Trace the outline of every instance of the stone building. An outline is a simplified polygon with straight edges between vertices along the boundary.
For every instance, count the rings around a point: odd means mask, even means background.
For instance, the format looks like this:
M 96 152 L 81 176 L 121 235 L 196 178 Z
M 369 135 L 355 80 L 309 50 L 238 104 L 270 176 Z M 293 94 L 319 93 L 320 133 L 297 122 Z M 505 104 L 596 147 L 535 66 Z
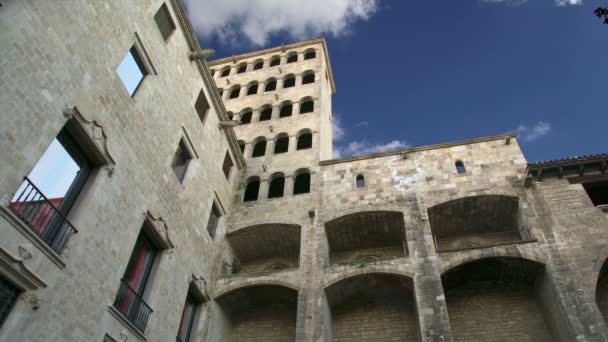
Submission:
M 208 62 L 211 51 L 199 46 L 180 0 L 124 2 L 79 2 L 75 4 L 8 0 L 0 8 L 0 80 L 1 90 L 0 163 L 0 341 L 389 341 L 608 341 L 608 198 L 607 154 L 528 164 L 514 134 L 509 134 L 332 160 L 331 101 L 335 88 L 326 41 L 319 38 Z

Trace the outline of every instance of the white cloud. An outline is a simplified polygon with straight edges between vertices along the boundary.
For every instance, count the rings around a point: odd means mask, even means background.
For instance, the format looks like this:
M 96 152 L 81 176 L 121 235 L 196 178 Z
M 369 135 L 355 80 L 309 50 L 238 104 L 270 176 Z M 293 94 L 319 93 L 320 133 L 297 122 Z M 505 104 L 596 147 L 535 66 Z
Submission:
M 527 0 L 482 0 L 483 2 L 494 3 L 502 3 L 508 5 L 515 6 L 519 6 L 529 1 Z M 584 0 L 554 0 L 556 6 L 580 5 L 582 5 L 583 1 Z
M 342 140 L 345 136 L 346 135 L 346 131 L 343 125 L 341 117 L 339 114 L 333 114 L 332 117 L 332 135 L 333 141 L 338 141 Z
M 393 140 L 387 143 L 371 143 L 365 139 L 360 141 L 353 141 L 344 146 L 334 146 L 333 153 L 333 158 L 340 158 L 353 156 L 358 155 L 363 155 L 391 151 L 406 148 L 410 146 L 404 141 L 397 140 Z
M 355 128 L 359 128 L 363 127 L 365 128 L 369 127 L 369 123 L 366 121 L 362 121 L 354 125 Z
M 535 140 L 548 134 L 551 130 L 551 124 L 543 121 L 539 121 L 539 122 L 532 126 L 520 125 L 517 129 L 518 136 L 522 141 L 526 142 L 530 142 Z
M 349 32 L 351 24 L 359 20 L 366 20 L 377 11 L 377 0 L 308 0 L 304 1 L 282 0 L 186 0 L 186 6 L 195 31 L 203 37 L 210 37 L 216 34 L 224 43 L 239 44 L 248 42 L 256 46 L 262 46 L 266 44 L 271 34 L 286 33 L 292 38 L 300 40 L 319 36 L 323 34 L 329 34 L 333 36 L 339 36 Z

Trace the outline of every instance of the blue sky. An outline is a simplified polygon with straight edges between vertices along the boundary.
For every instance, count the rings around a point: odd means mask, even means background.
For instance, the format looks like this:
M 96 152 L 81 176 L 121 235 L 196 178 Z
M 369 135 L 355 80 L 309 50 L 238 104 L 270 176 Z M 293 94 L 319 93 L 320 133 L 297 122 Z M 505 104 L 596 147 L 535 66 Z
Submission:
M 608 75 L 608 28 L 592 11 L 600 5 L 608 6 L 607 1 L 584 1 L 536 0 L 489 1 L 475 0 L 409 0 L 405 1 L 335 0 L 282 1 L 278 0 L 235 0 L 215 1 L 186 0 L 189 13 L 202 47 L 215 49 L 217 58 L 323 35 L 327 38 L 337 90 L 333 98 L 333 112 L 338 119 L 337 138 L 333 144 L 341 156 L 366 153 L 407 146 L 418 146 L 518 131 L 522 148 L 529 162 L 595 153 L 608 152 L 605 140 L 608 123 L 607 89 Z

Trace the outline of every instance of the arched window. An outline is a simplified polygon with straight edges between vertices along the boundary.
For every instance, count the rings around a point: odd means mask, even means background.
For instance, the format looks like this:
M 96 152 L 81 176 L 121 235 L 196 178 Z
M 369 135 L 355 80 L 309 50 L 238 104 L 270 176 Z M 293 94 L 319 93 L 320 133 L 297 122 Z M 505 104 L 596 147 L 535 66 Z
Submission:
M 293 194 L 296 195 L 300 194 L 309 193 L 310 191 L 310 172 L 307 170 L 300 170 L 296 175 L 295 177 Z
M 212 77 L 216 77 L 215 76 L 216 71 L 213 69 L 210 70 Z
M 265 87 L 264 91 L 267 92 L 276 90 L 276 83 L 277 83 L 275 79 L 270 79 L 266 81 Z
M 254 63 L 253 70 L 258 70 L 263 68 L 263 60 L 256 60 Z
M 307 50 L 304 55 L 304 59 L 307 60 L 316 58 L 316 54 L 315 50 Z
M 312 147 L 312 134 L 308 132 L 299 135 L 297 139 L 297 150 L 299 150 L 308 149 Z
M 267 143 L 265 139 L 263 137 L 262 139 L 255 143 L 252 154 L 252 158 L 264 156 L 265 155 L 266 145 Z
M 356 178 L 356 187 L 359 188 L 364 188 L 365 186 L 365 179 L 363 175 L 358 175 Z
M 293 106 L 291 103 L 285 103 L 281 106 L 279 116 L 280 118 L 292 116 Z
M 234 114 L 233 112 L 227 112 L 227 115 L 229 120 L 233 120 Z
M 230 69 L 231 68 L 228 67 L 224 68 L 221 72 L 220 77 L 227 77 L 230 73 Z
M 240 149 L 242 154 L 243 154 L 245 149 L 246 143 L 244 141 L 240 140 L 239 139 L 238 144 Z
M 302 84 L 310 84 L 315 82 L 315 76 L 314 72 L 310 71 L 305 73 L 302 78 Z
M 306 100 L 300 103 L 300 114 L 303 114 L 313 112 L 314 106 L 314 101 L 312 100 Z
M 259 190 L 260 184 L 259 178 L 255 177 L 251 177 L 253 178 L 250 178 L 247 184 L 245 192 L 243 201 L 246 202 L 257 201 L 258 199 Z
M 284 134 L 275 138 L 274 153 L 275 154 L 285 153 L 288 152 L 289 141 L 289 137 Z
M 237 74 L 245 73 L 246 71 L 247 65 L 246 63 L 242 63 L 242 65 L 241 63 L 237 69 Z
M 277 66 L 280 64 L 280 57 L 278 56 L 273 56 L 271 59 L 270 63 L 270 67 Z
M 220 98 L 224 97 L 223 96 L 224 90 L 221 88 L 219 88 L 218 91 Z
M 238 98 L 239 96 L 241 87 L 237 85 L 231 91 L 229 95 L 229 99 L 231 99 Z
M 283 81 L 283 88 L 287 88 L 294 87 L 295 85 L 295 76 L 291 74 L 286 76 L 285 77 Z
M 258 90 L 258 83 L 256 82 L 251 84 L 250 84 L 247 90 L 247 96 L 252 95 L 253 95 L 257 94 Z
M 466 170 L 464 165 L 462 161 L 458 160 L 455 164 L 456 168 L 458 174 L 462 174 L 466 173 Z
M 272 107 L 266 107 L 262 109 L 260 113 L 259 121 L 267 121 L 271 119 L 272 113 Z
M 252 111 L 250 110 L 246 110 L 246 111 L 241 113 L 241 124 L 247 124 L 251 123 L 252 117 Z
M 295 52 L 288 55 L 286 63 L 292 63 L 297 62 L 298 58 L 298 56 L 296 52 Z
M 285 179 L 283 175 L 279 173 L 272 176 L 272 179 L 270 183 L 268 195 L 268 198 L 279 198 L 284 196 L 284 189 Z

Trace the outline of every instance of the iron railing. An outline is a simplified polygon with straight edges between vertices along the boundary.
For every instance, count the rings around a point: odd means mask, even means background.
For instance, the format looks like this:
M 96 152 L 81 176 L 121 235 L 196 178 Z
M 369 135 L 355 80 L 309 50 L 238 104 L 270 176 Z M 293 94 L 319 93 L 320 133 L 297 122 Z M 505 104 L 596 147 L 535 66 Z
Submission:
M 56 253 L 60 254 L 72 234 L 77 233 L 76 229 L 58 209 L 59 205 L 63 199 L 62 198 L 49 200 L 34 184 L 29 178 L 24 177 L 24 182 L 19 192 L 14 198 L 9 205 L 9 209 Z
M 116 299 L 113 306 L 121 313 L 138 329 L 143 333 L 145 329 L 149 316 L 153 311 L 138 293 L 129 286 L 127 282 L 122 279 Z

